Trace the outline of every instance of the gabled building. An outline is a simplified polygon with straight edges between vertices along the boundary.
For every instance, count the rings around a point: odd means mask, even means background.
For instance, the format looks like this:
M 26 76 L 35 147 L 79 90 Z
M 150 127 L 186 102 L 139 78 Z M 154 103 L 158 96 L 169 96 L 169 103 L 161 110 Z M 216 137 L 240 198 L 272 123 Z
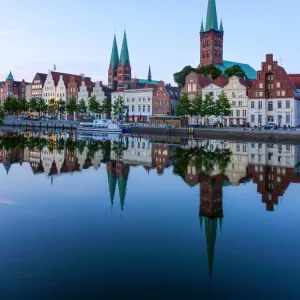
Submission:
M 41 99 L 42 97 L 43 88 L 47 77 L 47 74 L 41 73 L 36 73 L 36 74 L 32 82 L 31 87 L 31 98 L 37 99 Z
M 238 64 L 244 71 L 249 79 L 256 79 L 256 72 L 250 65 L 242 63 L 229 61 L 223 59 L 223 49 L 224 31 L 222 19 L 219 26 L 217 14 L 216 4 L 215 0 L 208 0 L 208 6 L 206 20 L 206 24 L 205 28 L 202 20 L 200 31 L 200 62 L 199 66 L 206 66 L 212 64 L 214 65 L 223 72 L 228 68 Z
M 294 84 L 295 81 L 297 85 L 297 75 L 290 77 L 284 68 L 278 65 L 278 62 L 274 60 L 272 54 L 266 54 L 266 61 L 262 62 L 261 69 L 257 73 L 257 80 L 253 81 L 251 90 L 249 88 L 249 103 L 248 107 L 249 121 L 251 125 L 261 127 L 267 122 L 271 122 L 275 123 L 279 126 L 287 126 L 294 127 L 300 125 L 300 96 L 299 91 Z
M 152 114 L 155 116 L 165 116 L 174 115 L 177 106 L 179 101 L 180 93 L 180 89 L 176 87 L 173 87 L 169 84 L 165 84 L 164 81 L 159 81 L 158 85 L 154 91 L 153 99 L 152 104 Z

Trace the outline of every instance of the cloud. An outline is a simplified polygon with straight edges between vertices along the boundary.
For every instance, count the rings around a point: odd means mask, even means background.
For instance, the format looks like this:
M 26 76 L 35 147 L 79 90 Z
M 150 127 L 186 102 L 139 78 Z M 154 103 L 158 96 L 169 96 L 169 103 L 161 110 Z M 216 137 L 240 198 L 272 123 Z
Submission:
M 19 33 L 24 32 L 24 30 L 22 29 L 12 29 L 8 30 L 0 31 L 0 36 L 6 36 Z
M 11 205 L 15 204 L 15 202 L 10 200 L 0 199 L 0 206 L 2 204 L 7 205 Z

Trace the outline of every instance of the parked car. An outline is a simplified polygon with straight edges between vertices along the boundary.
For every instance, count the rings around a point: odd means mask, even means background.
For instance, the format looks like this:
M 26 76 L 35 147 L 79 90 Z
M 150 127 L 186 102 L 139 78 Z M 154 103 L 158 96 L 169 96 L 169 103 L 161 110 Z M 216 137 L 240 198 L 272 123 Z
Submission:
M 262 128 L 265 129 L 277 129 L 278 127 L 276 123 L 269 122 L 265 124 Z

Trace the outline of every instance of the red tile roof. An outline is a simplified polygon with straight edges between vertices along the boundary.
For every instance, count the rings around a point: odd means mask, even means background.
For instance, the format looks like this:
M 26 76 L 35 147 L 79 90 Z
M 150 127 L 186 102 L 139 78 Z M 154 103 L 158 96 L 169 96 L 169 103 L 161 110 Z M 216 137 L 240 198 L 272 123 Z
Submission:
M 293 84 L 296 89 L 300 89 L 300 74 L 288 74 L 288 75 L 291 80 Z
M 225 77 L 222 75 L 220 76 L 211 82 L 214 84 L 218 86 L 223 88 L 225 86 L 229 83 L 229 79 Z

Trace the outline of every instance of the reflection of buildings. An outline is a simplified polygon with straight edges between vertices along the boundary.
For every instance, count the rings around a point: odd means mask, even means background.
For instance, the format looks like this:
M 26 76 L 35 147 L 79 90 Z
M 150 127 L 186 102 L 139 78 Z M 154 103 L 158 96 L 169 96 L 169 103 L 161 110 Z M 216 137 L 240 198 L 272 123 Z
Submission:
M 16 148 L 12 150 L 7 150 L 1 149 L 0 152 L 0 159 L 5 169 L 7 174 L 8 174 L 11 168 L 12 164 L 19 163 L 21 166 L 23 162 L 24 152 L 24 151 L 17 148 Z
M 156 168 L 157 170 L 157 174 L 162 175 L 164 172 L 164 170 L 173 164 L 172 157 L 173 159 L 173 149 L 170 145 L 158 144 L 153 144 L 152 147 L 152 168 Z

